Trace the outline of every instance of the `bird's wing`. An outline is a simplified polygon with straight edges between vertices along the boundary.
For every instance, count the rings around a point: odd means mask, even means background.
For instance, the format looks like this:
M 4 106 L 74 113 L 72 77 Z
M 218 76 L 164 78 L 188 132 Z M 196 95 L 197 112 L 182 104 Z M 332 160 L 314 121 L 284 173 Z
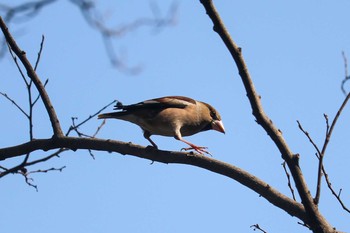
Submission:
M 162 110 L 168 108 L 184 108 L 192 104 L 196 104 L 196 101 L 190 98 L 181 96 L 166 96 L 168 97 L 164 97 L 148 100 L 134 104 L 128 105 L 124 105 L 119 102 L 116 104 L 114 110 L 121 110 L 125 111 L 129 113 L 136 111 L 143 110 L 152 110 L 157 111 Z
M 183 109 L 190 105 L 194 105 L 198 102 L 190 98 L 181 96 L 169 96 L 148 100 L 134 104 L 128 105 L 123 105 L 120 101 L 115 105 L 114 110 L 118 110 L 120 111 L 110 113 L 100 114 L 98 119 L 110 118 L 114 118 L 121 119 L 133 122 L 139 121 L 141 119 L 151 119 L 158 115 L 161 111 L 165 109 L 172 108 Z

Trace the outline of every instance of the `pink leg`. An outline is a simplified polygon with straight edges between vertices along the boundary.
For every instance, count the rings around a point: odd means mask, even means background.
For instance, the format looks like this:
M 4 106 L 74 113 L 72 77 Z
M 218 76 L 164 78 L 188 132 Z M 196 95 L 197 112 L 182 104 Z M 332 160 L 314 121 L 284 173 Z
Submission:
M 189 145 L 191 147 L 187 148 L 183 148 L 180 150 L 184 150 L 186 151 L 190 150 L 194 150 L 199 153 L 202 154 L 206 153 L 207 154 L 211 155 L 208 151 L 204 150 L 208 148 L 206 147 L 197 146 L 181 138 L 177 139 Z

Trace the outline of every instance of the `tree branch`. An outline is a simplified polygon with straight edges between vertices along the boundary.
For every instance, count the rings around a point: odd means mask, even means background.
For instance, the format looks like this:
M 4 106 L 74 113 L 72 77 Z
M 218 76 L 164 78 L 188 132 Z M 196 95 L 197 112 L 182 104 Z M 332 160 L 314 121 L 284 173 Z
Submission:
M 100 151 L 116 152 L 125 155 L 130 155 L 163 163 L 187 164 L 203 168 L 212 172 L 226 176 L 233 179 L 256 192 L 274 205 L 284 210 L 291 215 L 295 216 L 304 221 L 308 222 L 308 218 L 305 213 L 304 208 L 301 204 L 282 194 L 260 179 L 237 167 L 209 157 L 191 153 L 166 151 L 153 149 L 152 147 L 144 147 L 128 143 L 112 140 L 105 140 L 93 138 L 88 138 L 68 137 L 64 136 L 59 138 L 41 139 L 35 139 L 26 143 L 15 146 L 0 149 L 0 161 L 40 150 L 48 151 L 48 150 L 64 148 L 73 150 L 84 149 Z
M 242 55 L 241 48 L 238 47 L 231 37 L 213 4 L 212 0 L 200 0 L 206 11 L 206 12 L 214 24 L 213 30 L 219 34 L 234 60 L 245 88 L 253 113 L 256 118 L 257 123 L 261 125 L 273 141 L 278 148 L 287 164 L 294 180 L 297 189 L 310 221 L 308 223 L 315 232 L 324 232 L 326 231 L 331 232 L 333 228 L 329 224 L 319 211 L 313 200 L 298 163 L 298 157 L 293 154 L 283 137 L 281 131 L 277 128 L 274 125 L 264 112 L 260 101 L 260 97 L 257 93 Z
M 255 225 L 251 225 L 250 228 L 251 228 L 255 231 L 260 231 L 264 233 L 269 233 L 263 229 L 258 225 L 260 224 L 253 224 Z
M 292 195 L 293 199 L 293 200 L 297 201 L 296 200 L 293 187 L 292 187 L 290 179 L 290 175 L 287 170 L 286 166 L 286 162 L 284 162 L 281 164 L 284 170 L 287 177 L 287 179 L 288 183 L 287 183 Z
M 319 203 L 321 188 L 322 169 L 323 167 L 323 160 L 327 147 L 333 132 L 335 126 L 337 122 L 339 117 L 341 114 L 347 103 L 350 98 L 350 93 L 348 93 L 346 97 L 340 107 L 336 114 L 336 115 L 331 124 L 329 128 L 328 117 L 325 113 L 324 116 L 326 120 L 327 126 L 327 127 L 325 139 L 321 153 L 319 159 L 317 186 L 316 195 L 314 199 L 314 200 L 316 204 Z
M 3 20 L 1 16 L 0 19 L 0 26 L 3 33 L 7 41 L 11 48 L 17 56 L 21 61 L 26 69 L 29 77 L 32 80 L 36 87 L 41 97 L 50 119 L 54 135 L 54 137 L 59 137 L 63 136 L 63 133 L 57 116 L 54 108 L 51 103 L 50 99 L 46 91 L 44 86 L 41 82 L 38 76 L 31 65 L 26 56 L 25 52 L 20 49 L 13 38 Z
M 326 182 L 328 187 L 331 192 L 335 197 L 341 206 L 346 212 L 350 213 L 350 209 L 346 207 L 346 206 L 343 201 L 342 201 L 340 196 L 342 191 L 342 189 L 339 190 L 339 193 L 336 193 L 332 186 L 331 182 L 327 173 L 323 165 L 322 167 L 322 171 L 325 177 Z
M 341 83 L 341 89 L 344 95 L 347 95 L 347 93 L 345 89 L 345 84 L 350 78 L 349 74 L 348 76 L 348 71 L 347 58 L 344 51 L 342 51 L 342 55 L 344 62 L 345 77 L 344 78 Z
M 156 4 L 149 4 L 153 14 L 151 17 L 141 17 L 135 20 L 120 26 L 108 26 L 105 21 L 103 13 L 98 10 L 96 1 L 90 0 L 70 0 L 69 2 L 79 9 L 87 24 L 93 29 L 101 35 L 106 53 L 112 65 L 121 71 L 130 74 L 138 74 L 142 69 L 141 65 L 131 66 L 124 61 L 124 60 L 115 50 L 112 39 L 119 38 L 128 33 L 143 27 L 151 27 L 158 31 L 161 29 L 174 25 L 176 21 L 177 7 L 177 2 L 173 1 L 169 7 L 168 11 L 165 15 L 161 15 Z M 47 0 L 29 1 L 14 6 L 10 6 L 0 3 L 0 15 L 3 15 L 4 20 L 8 23 L 15 21 L 25 21 L 36 16 L 44 8 L 59 1 L 55 0 Z M 0 52 L 0 57 L 5 53 L 5 43 L 1 43 Z
M 314 202 L 316 205 L 319 203 L 321 192 L 321 182 L 323 174 L 325 175 L 325 178 L 327 185 L 331 192 L 336 198 L 341 205 L 343 209 L 349 213 L 350 213 L 350 211 L 345 205 L 341 199 L 340 196 L 340 192 L 338 195 L 332 187 L 328 174 L 327 174 L 323 164 L 323 159 L 325 155 L 327 147 L 331 138 L 334 128 L 338 120 L 338 119 L 346 105 L 350 97 L 350 93 L 349 93 L 344 100 L 339 109 L 334 119 L 331 124 L 330 126 L 328 117 L 325 113 L 324 116 L 326 123 L 326 130 L 324 143 L 322 149 L 323 150 L 320 150 L 307 131 L 304 130 L 299 121 L 297 121 L 299 128 L 306 136 L 309 140 L 310 143 L 312 144 L 316 151 L 316 157 L 317 157 L 319 161 L 318 166 L 317 179 L 316 192 L 314 200 Z
M 3 96 L 13 104 L 15 105 L 17 109 L 21 111 L 28 119 L 29 117 L 29 116 L 23 109 L 23 108 L 18 105 L 16 101 L 15 101 L 5 93 L 1 92 L 0 91 L 0 95 L 1 95 Z

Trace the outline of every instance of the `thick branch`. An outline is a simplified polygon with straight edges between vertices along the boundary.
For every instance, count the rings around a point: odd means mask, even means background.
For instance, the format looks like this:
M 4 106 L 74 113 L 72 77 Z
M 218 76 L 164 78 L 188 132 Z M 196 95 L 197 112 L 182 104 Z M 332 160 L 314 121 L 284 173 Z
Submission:
M 28 76 L 32 80 L 36 87 L 43 101 L 45 107 L 49 116 L 55 137 L 58 137 L 63 136 L 63 133 L 60 126 L 58 118 L 43 84 L 42 83 L 27 58 L 25 52 L 20 49 L 13 38 L 9 32 L 9 31 L 2 18 L 1 16 L 0 19 L 0 26 L 4 35 L 6 39 L 11 48 L 21 61 L 27 71 Z
M 46 151 L 54 149 L 64 148 L 68 148 L 72 150 L 83 149 L 102 151 L 116 152 L 122 154 L 126 154 L 163 163 L 173 163 L 193 165 L 231 178 L 253 190 L 273 204 L 278 207 L 281 208 L 291 215 L 297 217 L 303 221 L 308 221 L 304 208 L 301 204 L 282 194 L 260 179 L 237 167 L 209 157 L 196 154 L 180 152 L 175 152 L 156 150 L 151 147 L 143 147 L 129 143 L 120 142 L 120 141 L 87 138 L 65 137 L 60 138 L 42 139 L 30 141 L 26 143 L 17 146 L 0 149 L 0 161 L 10 158 L 23 155 L 38 150 L 42 150 Z
M 213 30 L 217 32 L 225 44 L 235 62 L 249 99 L 254 116 L 256 117 L 257 123 L 261 125 L 277 146 L 288 166 L 290 170 L 303 204 L 311 221 L 308 223 L 315 232 L 331 232 L 332 228 L 323 217 L 318 210 L 317 205 L 314 204 L 312 197 L 302 174 L 302 172 L 299 166 L 297 157 L 291 151 L 283 137 L 280 130 L 274 126 L 274 125 L 264 112 L 260 101 L 260 97 L 257 93 L 242 55 L 241 50 L 232 39 L 213 4 L 211 0 L 200 0 L 214 25 Z

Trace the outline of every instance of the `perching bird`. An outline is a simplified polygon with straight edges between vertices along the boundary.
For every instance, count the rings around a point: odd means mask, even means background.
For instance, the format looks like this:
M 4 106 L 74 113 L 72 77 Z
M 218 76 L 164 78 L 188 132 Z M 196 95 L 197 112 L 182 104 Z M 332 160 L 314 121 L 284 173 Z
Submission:
M 203 152 L 209 154 L 206 147 L 197 146 L 183 139 L 182 136 L 189 136 L 204 131 L 210 130 L 212 129 L 220 132 L 225 133 L 225 130 L 219 114 L 211 105 L 187 97 L 179 96 L 168 96 L 149 100 L 130 105 L 124 105 L 120 102 L 116 103 L 114 110 L 120 110 L 120 111 L 102 114 L 98 115 L 98 119 L 114 118 L 131 122 L 141 127 L 144 133 L 144 137 L 156 148 L 158 148 L 156 144 L 151 140 L 150 136 L 154 135 L 171 136 L 185 143 L 191 147 L 183 150 L 190 150 L 192 149 L 202 154 Z

